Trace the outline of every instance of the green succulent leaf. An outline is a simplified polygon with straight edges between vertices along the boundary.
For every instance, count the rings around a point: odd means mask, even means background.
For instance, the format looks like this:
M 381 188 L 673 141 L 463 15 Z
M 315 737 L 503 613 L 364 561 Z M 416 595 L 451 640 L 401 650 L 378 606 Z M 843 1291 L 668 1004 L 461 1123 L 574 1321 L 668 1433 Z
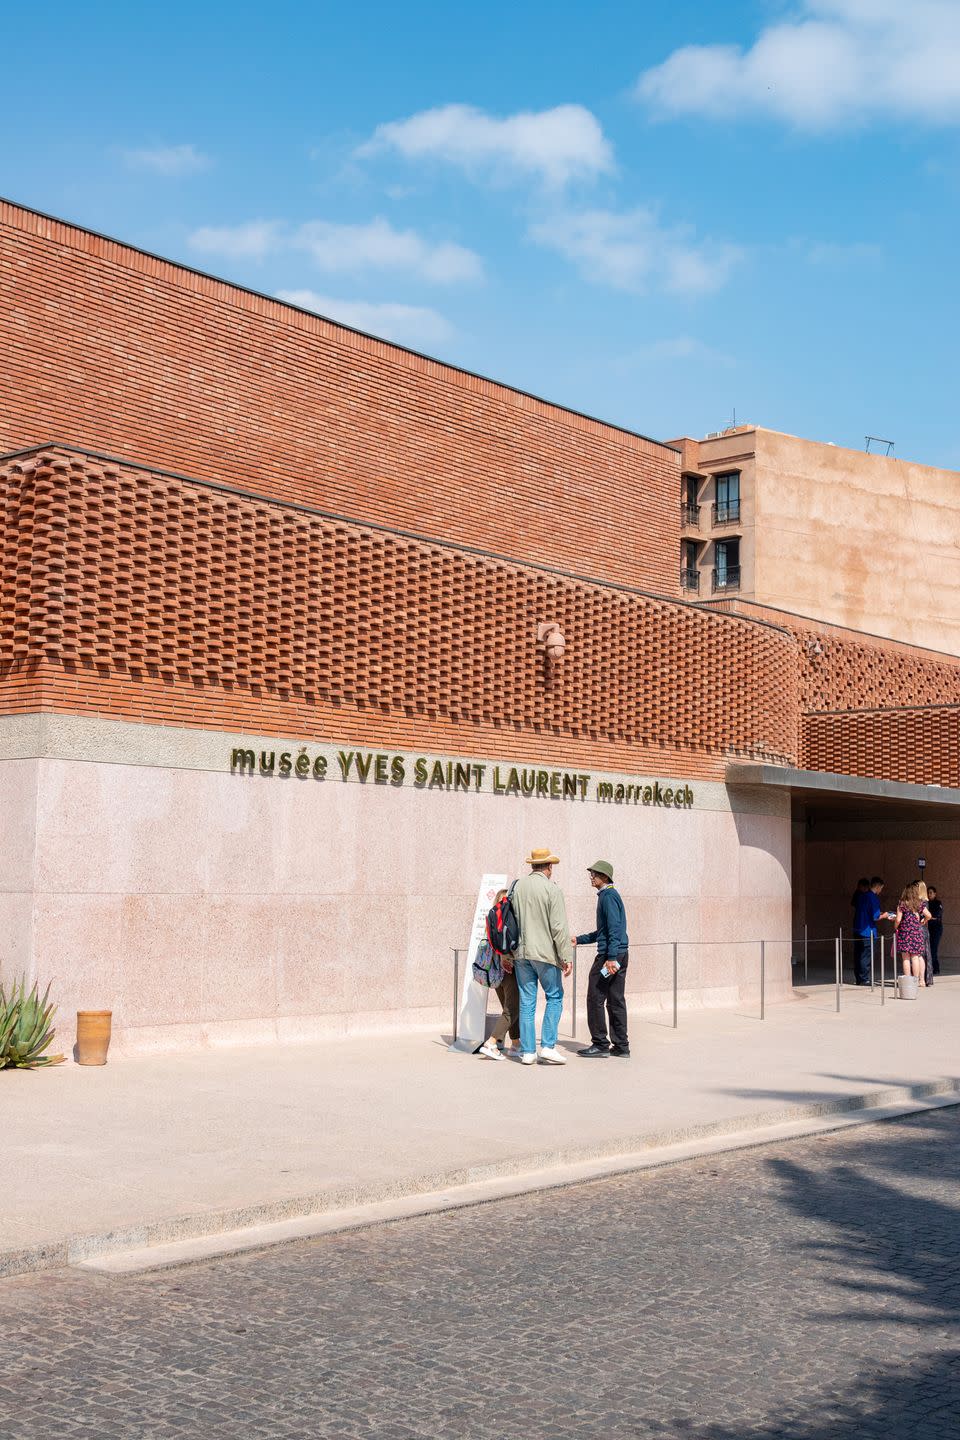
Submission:
M 0 1068 L 35 1068 L 60 1063 L 65 1059 L 63 1055 L 45 1055 L 56 1033 L 52 1021 L 56 1008 L 49 1000 L 50 984 L 41 998 L 36 982 L 27 993 L 25 976 L 18 983 L 14 980 L 9 991 L 0 982 Z

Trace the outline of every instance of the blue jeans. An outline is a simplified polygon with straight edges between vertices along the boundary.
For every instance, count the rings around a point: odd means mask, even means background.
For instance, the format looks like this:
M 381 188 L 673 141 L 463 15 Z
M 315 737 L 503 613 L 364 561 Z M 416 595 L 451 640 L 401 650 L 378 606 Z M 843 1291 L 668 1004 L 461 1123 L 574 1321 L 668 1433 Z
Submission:
M 871 936 L 857 936 L 854 941 L 854 966 L 855 980 L 858 987 L 870 984 Z M 875 940 L 876 952 L 876 959 L 879 959 L 879 946 Z
M 535 1017 L 538 979 L 544 991 L 546 1003 L 541 1032 L 541 1048 L 555 1049 L 563 1003 L 562 972 L 557 965 L 517 958 L 514 967 L 520 994 L 520 1047 L 523 1054 L 536 1054 Z

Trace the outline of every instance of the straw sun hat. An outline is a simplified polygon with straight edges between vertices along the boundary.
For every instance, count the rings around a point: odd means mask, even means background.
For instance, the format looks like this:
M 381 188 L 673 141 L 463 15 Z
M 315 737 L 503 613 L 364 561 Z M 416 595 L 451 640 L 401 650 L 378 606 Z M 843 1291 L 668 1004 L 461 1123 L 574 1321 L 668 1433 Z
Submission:
M 526 859 L 525 863 L 534 866 L 551 865 L 560 863 L 558 857 L 552 853 L 549 848 L 542 848 L 540 849 L 533 849 L 530 854 Z

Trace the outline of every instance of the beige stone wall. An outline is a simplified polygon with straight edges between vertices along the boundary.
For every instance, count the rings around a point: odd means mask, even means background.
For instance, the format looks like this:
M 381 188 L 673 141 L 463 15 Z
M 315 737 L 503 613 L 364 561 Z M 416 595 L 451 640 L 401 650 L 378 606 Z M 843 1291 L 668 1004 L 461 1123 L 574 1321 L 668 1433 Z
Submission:
M 714 540 L 732 531 L 710 532 L 709 505 L 715 497 L 713 476 L 727 468 L 741 471 L 741 588 L 726 597 L 731 608 L 751 602 L 875 635 L 960 655 L 960 473 L 817 442 L 761 428 L 746 426 L 697 442 L 687 439 L 671 442 L 681 450 L 684 468 L 708 474 L 700 496 L 703 506 L 700 538 L 708 541 L 701 553 L 701 600 L 712 601 L 709 570 L 714 564 Z
M 789 993 L 790 835 L 787 801 L 758 792 L 738 794 L 736 812 L 723 785 L 695 782 L 692 809 L 662 808 L 377 784 L 339 778 L 335 763 L 324 782 L 229 773 L 234 736 L 57 716 L 0 721 L 0 785 L 20 788 L 19 821 L 0 830 L 0 904 L 21 923 L 27 896 L 33 934 L 0 954 L 2 974 L 27 961 L 54 986 L 67 1032 L 76 1008 L 112 1008 L 121 1050 L 255 1042 L 423 1024 L 448 1029 L 452 1002 L 452 947 L 466 942 L 482 872 L 517 873 L 530 846 L 555 846 L 573 928 L 591 929 L 596 902 L 584 869 L 600 854 L 614 861 L 626 903 L 633 946 L 629 988 L 633 1006 L 666 1005 L 671 983 L 671 941 L 681 939 L 681 988 L 685 1004 L 755 1003 L 759 971 L 758 939 L 767 938 L 768 998 Z M 257 737 L 254 747 L 290 747 Z M 23 866 L 33 847 L 35 873 Z
M 0 758 L 0 906 L 0 980 L 9 983 L 14 976 L 26 975 L 28 982 L 33 979 L 33 910 L 35 882 L 37 799 L 40 766 L 36 758 Z
M 863 631 L 960 654 L 960 474 L 809 441 L 759 428 L 755 433 L 755 584 L 744 595 L 766 604 Z

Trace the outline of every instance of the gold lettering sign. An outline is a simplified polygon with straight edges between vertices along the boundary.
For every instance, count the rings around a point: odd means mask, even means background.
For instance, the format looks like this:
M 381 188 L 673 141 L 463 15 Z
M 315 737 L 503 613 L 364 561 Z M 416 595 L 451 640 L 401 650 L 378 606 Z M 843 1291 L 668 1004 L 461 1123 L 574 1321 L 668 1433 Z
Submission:
M 306 745 L 294 750 L 232 748 L 229 767 L 232 774 L 278 778 L 294 782 L 327 781 L 330 776 L 363 785 L 399 788 L 409 784 L 419 790 L 470 793 L 490 793 L 507 797 L 584 801 L 591 798 L 602 803 L 676 809 L 693 808 L 695 795 L 689 784 L 668 786 L 596 779 L 588 773 L 510 765 L 500 762 L 492 765 L 417 756 L 410 765 L 409 758 L 397 753 L 357 750 L 337 750 L 333 769 L 325 754 L 310 755 Z

